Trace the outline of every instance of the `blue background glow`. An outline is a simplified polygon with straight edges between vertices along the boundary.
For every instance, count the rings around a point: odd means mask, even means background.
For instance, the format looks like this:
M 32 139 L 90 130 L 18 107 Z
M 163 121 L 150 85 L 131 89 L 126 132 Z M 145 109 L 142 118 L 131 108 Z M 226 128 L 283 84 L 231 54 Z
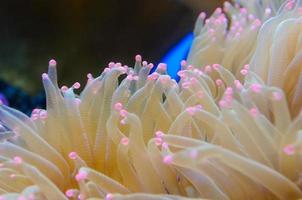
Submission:
M 189 33 L 183 38 L 182 38 L 180 42 L 179 42 L 169 50 L 167 54 L 164 56 L 160 62 L 162 63 L 166 63 L 167 65 L 167 71 L 170 76 L 177 81 L 179 80 L 179 75 L 178 77 L 177 73 L 180 69 L 181 68 L 180 63 L 182 60 L 186 59 L 192 43 L 193 39 L 193 33 Z

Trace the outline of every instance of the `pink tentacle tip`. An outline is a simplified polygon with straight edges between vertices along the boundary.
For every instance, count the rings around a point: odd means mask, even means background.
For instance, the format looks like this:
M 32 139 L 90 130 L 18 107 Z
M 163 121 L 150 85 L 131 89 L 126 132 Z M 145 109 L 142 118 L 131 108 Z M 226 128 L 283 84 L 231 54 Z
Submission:
M 190 83 L 193 85 L 195 85 L 199 82 L 197 78 L 193 77 L 191 78 L 190 79 Z
M 195 106 L 195 111 L 199 111 L 203 109 L 203 106 L 199 104 Z
M 42 79 L 45 79 L 43 80 L 48 79 L 48 74 L 47 73 L 43 73 L 42 75 Z
M 205 72 L 208 73 L 212 72 L 212 69 L 210 65 L 207 65 L 205 68 Z
M 128 71 L 128 66 L 123 66 L 125 67 L 120 67 L 119 69 L 122 74 L 126 74 Z
M 254 24 L 257 28 L 258 27 L 262 25 L 262 21 L 259 19 L 255 19 Z
M 204 92 L 202 91 L 198 91 L 196 94 L 198 98 L 202 99 L 204 96 Z
M 213 63 L 212 68 L 217 71 L 220 69 L 220 65 L 218 64 L 214 64 Z
M 70 152 L 68 155 L 71 160 L 73 160 L 77 159 L 78 155 L 76 152 Z
M 210 24 L 211 20 L 210 22 L 210 19 L 206 19 L 205 22 L 206 25 Z
M 154 67 L 154 64 L 153 63 L 149 63 L 147 66 L 150 70 Z
M 233 95 L 233 88 L 229 87 L 227 87 L 225 91 L 226 95 Z
M 128 113 L 127 110 L 123 109 L 122 108 L 119 112 L 120 116 L 122 117 L 126 117 Z
M 78 196 L 78 200 L 85 200 L 86 199 L 84 194 L 79 194 Z
M 160 63 L 158 66 L 158 69 L 161 71 L 166 71 L 167 67 L 168 66 L 164 63 Z
M 88 73 L 87 76 L 88 79 L 91 80 L 93 79 L 93 75 L 90 73 Z
M 201 12 L 198 17 L 201 19 L 205 19 L 206 17 L 206 13 L 205 12 Z
M 277 101 L 278 101 L 282 100 L 283 96 L 281 92 L 273 92 L 273 99 Z
M 113 62 L 109 62 L 108 64 L 108 68 L 113 68 L 115 65 L 115 63 Z
M 229 108 L 230 107 L 229 103 L 225 100 L 220 100 L 218 104 L 219 104 L 220 108 Z
M 65 193 L 66 196 L 70 198 L 74 196 L 74 192 L 73 189 L 68 189 Z
M 122 103 L 118 102 L 114 105 L 114 109 L 117 111 L 119 111 L 123 109 L 123 107 Z
M 132 81 L 133 80 L 133 76 L 134 75 L 130 74 L 125 78 L 128 80 Z
M 288 145 L 283 148 L 283 152 L 288 155 L 293 155 L 295 152 L 295 147 L 291 144 Z
M 204 75 L 203 71 L 200 69 L 194 69 L 193 72 L 200 76 Z
M 120 142 L 121 144 L 127 146 L 129 143 L 129 138 L 125 137 L 123 137 Z
M 120 120 L 120 123 L 124 125 L 127 123 L 126 120 L 126 118 L 122 118 L 124 119 Z
M 240 37 L 241 33 L 240 32 L 236 32 L 235 37 L 238 38 Z
M 17 165 L 21 164 L 23 161 L 21 157 L 17 156 L 16 155 L 13 159 L 13 162 Z
M 211 28 L 211 29 L 208 30 L 209 34 L 212 36 L 216 35 L 215 34 L 215 30 Z
M 160 131 L 156 131 L 155 134 L 156 137 L 161 137 L 165 134 L 163 132 L 159 130 Z
M 231 104 L 233 100 L 233 98 L 232 94 L 227 94 L 224 96 L 224 100 L 229 104 Z
M 133 78 L 133 80 L 138 81 L 139 79 L 140 78 L 136 75 L 134 75 Z
M 35 200 L 36 199 L 34 194 L 30 194 L 28 198 L 28 200 Z
M 266 8 L 265 10 L 265 14 L 268 15 L 270 15 L 272 13 L 272 9 L 270 8 Z
M 78 182 L 81 181 L 82 181 L 86 180 L 88 175 L 87 172 L 81 171 L 80 171 L 76 174 L 75 178 Z
M 144 67 L 148 65 L 148 62 L 147 61 L 143 61 L 142 64 Z
M 182 83 L 182 87 L 185 89 L 189 89 L 191 85 L 191 82 L 190 81 L 186 81 Z
M 136 80 L 136 81 L 140 78 L 136 75 L 130 74 L 126 77 L 126 79 L 131 81 Z
M 168 149 L 169 147 L 170 146 L 166 143 L 164 142 L 163 141 L 162 146 L 164 149 Z
M 19 196 L 17 200 L 29 200 L 27 198 L 21 195 L 22 196 Z
M 193 70 L 195 68 L 191 65 L 189 65 L 185 68 L 188 70 Z
M 110 67 L 109 69 L 108 67 L 104 69 L 104 71 L 105 73 L 110 71 Z
M 256 117 L 259 113 L 258 109 L 254 107 L 253 109 L 252 107 L 249 111 L 250 115 L 254 117 Z
M 113 200 L 113 195 L 110 193 L 108 193 L 105 198 L 105 200 Z
M 49 62 L 49 66 L 53 66 L 52 67 L 57 65 L 57 62 L 53 59 L 52 58 Z
M 240 11 L 241 14 L 246 15 L 248 12 L 249 11 L 245 8 L 241 8 Z
M 159 74 L 155 72 L 149 75 L 148 76 L 148 80 L 157 80 L 159 76 Z
M 194 159 L 196 158 L 198 154 L 197 150 L 192 150 L 189 152 L 189 156 Z
M 141 62 L 142 60 L 142 56 L 138 54 L 138 55 L 135 56 L 136 63 L 137 62 Z
M 173 162 L 173 156 L 171 155 L 166 155 L 165 157 L 164 155 L 163 161 L 164 163 L 169 165 L 170 164 Z
M 73 88 L 75 89 L 79 89 L 81 85 L 79 82 L 77 82 L 73 84 Z
M 39 117 L 42 119 L 46 119 L 47 117 L 47 111 L 42 110 L 39 114 Z
M 81 103 L 81 99 L 79 98 L 75 98 L 75 100 L 74 100 L 77 106 L 79 106 Z
M 216 8 L 215 12 L 214 10 L 215 14 L 221 14 L 222 12 L 222 8 L 218 7 L 219 8 Z
M 217 79 L 215 82 L 217 86 L 221 86 L 223 83 L 224 82 L 220 79 Z
M 38 114 L 40 111 L 40 109 L 36 108 L 32 110 L 32 114 Z
M 260 93 L 262 88 L 262 86 L 260 84 L 256 83 L 255 83 L 251 85 L 251 90 L 256 93 Z
M 5 200 L 5 198 L 1 196 L 0 195 L 0 200 Z
M 296 1 L 292 0 L 287 2 L 285 7 L 286 9 L 291 10 L 293 7 L 295 3 L 295 2 Z
M 189 115 L 193 116 L 195 114 L 196 108 L 194 107 L 188 107 L 187 109 L 186 107 L 186 111 Z
M 161 137 L 156 137 L 155 140 L 155 144 L 158 146 L 162 145 L 163 140 L 162 139 Z
M 247 69 L 243 69 L 239 72 L 244 76 L 246 76 L 248 74 L 248 70 Z
M 180 63 L 181 67 L 183 68 L 187 65 L 187 61 L 186 60 L 182 60 Z
M 66 92 L 68 89 L 68 87 L 64 85 L 64 86 L 61 87 L 61 91 L 64 92 Z
M 243 86 L 239 80 L 235 80 L 234 83 L 236 88 L 239 90 L 243 89 Z

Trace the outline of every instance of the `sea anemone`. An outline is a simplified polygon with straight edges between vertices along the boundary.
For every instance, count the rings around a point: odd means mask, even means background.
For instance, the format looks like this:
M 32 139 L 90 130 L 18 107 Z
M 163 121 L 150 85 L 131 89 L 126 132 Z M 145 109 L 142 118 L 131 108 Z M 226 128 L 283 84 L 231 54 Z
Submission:
M 136 62 L 133 68 L 117 63 L 111 62 L 101 75 L 95 78 L 89 73 L 86 86 L 78 95 L 76 91 L 81 87 L 77 82 L 71 87 L 58 87 L 56 69 L 56 61 L 50 60 L 48 71 L 42 77 L 47 99 L 47 110 L 35 109 L 30 117 L 4 105 L 0 106 L 1 137 L 0 148 L 0 199 L 35 200 L 88 199 L 125 200 L 212 199 L 295 199 L 302 198 L 302 143 L 301 84 L 299 78 L 301 71 L 301 15 L 300 1 L 286 1 L 277 12 L 282 1 L 268 0 L 241 0 L 234 4 L 226 3 L 223 9 L 217 9 L 211 17 L 205 20 L 205 15 L 201 14 L 196 25 L 195 33 L 196 37 L 187 61 L 182 62 L 182 69 L 178 74 L 181 78 L 178 83 L 166 74 L 166 64 L 159 64 L 155 72 L 149 74 L 154 65 L 143 60 L 139 54 L 135 58 Z M 283 81 L 283 74 L 293 79 Z
M 282 5 L 282 1 L 274 0 L 246 1 L 242 0 L 233 5 L 226 1 L 223 9 L 217 8 L 213 15 L 209 18 L 205 20 L 205 14 L 201 13 L 197 21 L 195 31 L 195 39 L 188 59 L 188 63 L 194 66 L 205 66 L 209 64 L 219 63 L 225 68 L 231 71 L 234 75 L 240 79 L 240 73 L 244 75 L 247 73 L 247 67 L 261 78 L 263 82 L 270 86 L 275 86 L 283 89 L 286 95 L 292 115 L 296 116 L 302 107 L 302 76 L 300 75 L 302 67 L 302 17 L 302 1 L 289 0 Z

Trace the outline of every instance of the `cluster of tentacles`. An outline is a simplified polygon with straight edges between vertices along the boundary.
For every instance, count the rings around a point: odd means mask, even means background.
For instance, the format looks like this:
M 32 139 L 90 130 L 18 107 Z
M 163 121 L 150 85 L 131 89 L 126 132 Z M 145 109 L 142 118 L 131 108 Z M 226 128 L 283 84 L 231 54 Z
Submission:
M 234 4 L 226 3 L 222 9 L 217 9 L 212 16 L 206 19 L 205 15 L 201 14 L 196 25 L 194 43 L 187 61 L 182 62 L 182 69 L 178 74 L 181 78 L 178 83 L 166 74 L 166 64 L 159 64 L 155 72 L 149 73 L 154 65 L 142 60 L 141 56 L 137 55 L 135 66 L 131 68 L 120 63 L 110 63 L 101 75 L 95 78 L 89 73 L 87 83 L 80 93 L 74 92 L 80 88 L 80 84 L 76 83 L 71 87 L 64 86 L 59 88 L 57 81 L 56 63 L 53 59 L 49 63 L 48 73 L 43 74 L 42 78 L 47 98 L 47 110 L 35 109 L 30 117 L 4 105 L 0 105 L 0 188 L 0 200 L 44 200 L 91 199 L 121 200 L 216 199 L 222 200 L 233 199 L 302 199 L 302 117 L 300 113 L 302 105 L 302 80 L 301 76 L 302 60 L 302 10 L 300 1 L 289 0 L 285 2 L 276 0 L 241 0 Z

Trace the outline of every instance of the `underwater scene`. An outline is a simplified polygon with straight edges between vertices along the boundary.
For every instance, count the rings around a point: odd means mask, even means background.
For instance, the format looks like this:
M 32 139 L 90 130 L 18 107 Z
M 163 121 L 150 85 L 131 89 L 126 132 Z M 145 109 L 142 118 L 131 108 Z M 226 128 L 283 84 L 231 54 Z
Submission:
M 0 65 L 0 200 L 192 200 L 196 199 L 227 200 L 293 200 L 302 199 L 302 0 L 158 0 L 68 1 L 63 0 L 22 2 L 13 0 L 1 2 Z

